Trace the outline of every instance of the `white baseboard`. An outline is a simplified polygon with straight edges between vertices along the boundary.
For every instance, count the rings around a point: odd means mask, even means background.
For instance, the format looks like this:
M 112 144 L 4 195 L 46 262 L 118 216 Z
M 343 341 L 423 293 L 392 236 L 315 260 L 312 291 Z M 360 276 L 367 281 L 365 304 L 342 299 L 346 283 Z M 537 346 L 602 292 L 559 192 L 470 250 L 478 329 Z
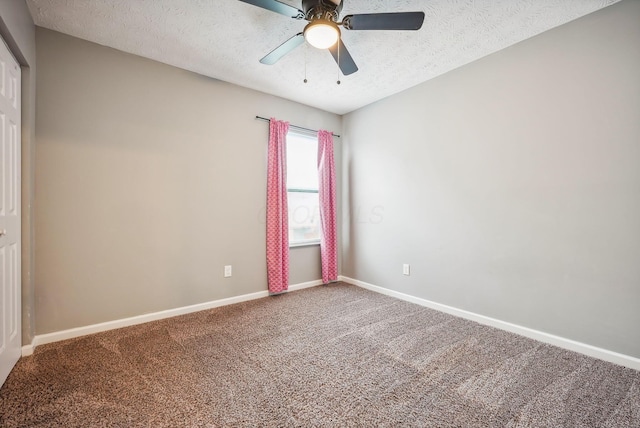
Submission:
M 321 280 L 314 280 L 316 281 L 311 281 L 297 284 L 291 285 L 288 287 L 288 291 L 296 291 L 316 286 L 323 285 L 323 281 Z
M 341 276 L 339 280 L 353 285 L 423 306 L 486 325 L 510 332 L 562 348 L 640 371 L 640 359 L 579 342 L 551 334 L 503 321 L 464 310 L 431 301 L 395 291 L 347 277 Z
M 33 343 L 28 345 L 22 346 L 21 351 L 21 356 L 23 357 L 32 355 L 34 352 L 34 347 Z
M 267 290 L 258 292 L 186 306 L 142 315 L 96 324 L 50 333 L 35 336 L 31 344 L 22 346 L 22 356 L 28 356 L 33 354 L 37 346 L 78 337 L 119 328 L 131 326 L 144 323 L 191 313 L 214 308 L 257 299 L 270 296 Z M 290 285 L 288 291 L 295 291 L 324 284 L 321 279 L 302 283 Z

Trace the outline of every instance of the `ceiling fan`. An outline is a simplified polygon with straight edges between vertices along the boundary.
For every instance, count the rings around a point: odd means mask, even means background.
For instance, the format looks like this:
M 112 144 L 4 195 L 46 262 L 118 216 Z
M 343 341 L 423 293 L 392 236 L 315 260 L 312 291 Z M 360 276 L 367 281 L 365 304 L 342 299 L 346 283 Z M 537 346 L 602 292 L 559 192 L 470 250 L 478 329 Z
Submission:
M 331 53 L 343 74 L 349 75 L 359 70 L 342 40 L 339 25 L 348 30 L 419 30 L 423 23 L 425 15 L 423 11 L 415 12 L 381 13 L 348 15 L 339 20 L 339 16 L 344 4 L 344 0 L 302 0 L 302 10 L 276 0 L 239 0 L 298 20 L 309 21 L 303 31 L 295 35 L 283 43 L 260 60 L 261 63 L 271 65 L 275 63 L 288 53 L 306 41 L 313 46 L 320 49 L 328 49 Z

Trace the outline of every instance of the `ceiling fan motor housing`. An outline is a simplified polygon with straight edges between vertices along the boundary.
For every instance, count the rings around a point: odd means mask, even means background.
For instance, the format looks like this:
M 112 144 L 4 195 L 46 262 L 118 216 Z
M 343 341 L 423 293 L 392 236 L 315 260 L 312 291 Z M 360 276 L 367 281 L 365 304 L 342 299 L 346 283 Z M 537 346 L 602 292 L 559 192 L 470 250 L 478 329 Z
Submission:
M 318 19 L 323 19 L 328 21 L 337 22 L 344 2 L 337 4 L 330 0 L 302 0 L 302 8 L 305 14 L 305 18 L 309 21 L 314 21 Z

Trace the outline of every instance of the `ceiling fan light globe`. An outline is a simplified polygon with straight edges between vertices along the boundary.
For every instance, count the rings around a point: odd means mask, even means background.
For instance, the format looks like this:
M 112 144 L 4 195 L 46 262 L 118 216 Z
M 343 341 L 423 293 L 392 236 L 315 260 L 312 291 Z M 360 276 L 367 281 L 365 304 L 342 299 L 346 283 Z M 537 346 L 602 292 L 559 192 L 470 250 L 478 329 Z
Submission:
M 334 45 L 338 40 L 340 36 L 340 31 L 336 24 L 328 20 L 320 19 L 322 20 L 317 20 L 307 25 L 304 30 L 304 36 L 306 41 L 314 47 L 321 49 L 326 49 Z

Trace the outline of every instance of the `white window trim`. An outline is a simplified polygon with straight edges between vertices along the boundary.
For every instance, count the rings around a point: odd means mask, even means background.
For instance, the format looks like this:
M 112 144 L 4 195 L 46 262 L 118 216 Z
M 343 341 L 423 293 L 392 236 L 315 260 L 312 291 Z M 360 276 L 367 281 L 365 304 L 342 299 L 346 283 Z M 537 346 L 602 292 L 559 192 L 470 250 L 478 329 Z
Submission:
M 319 240 L 308 241 L 296 243 L 291 243 L 289 244 L 289 248 L 298 248 L 302 247 L 319 246 L 320 244 L 320 240 L 318 239 Z

